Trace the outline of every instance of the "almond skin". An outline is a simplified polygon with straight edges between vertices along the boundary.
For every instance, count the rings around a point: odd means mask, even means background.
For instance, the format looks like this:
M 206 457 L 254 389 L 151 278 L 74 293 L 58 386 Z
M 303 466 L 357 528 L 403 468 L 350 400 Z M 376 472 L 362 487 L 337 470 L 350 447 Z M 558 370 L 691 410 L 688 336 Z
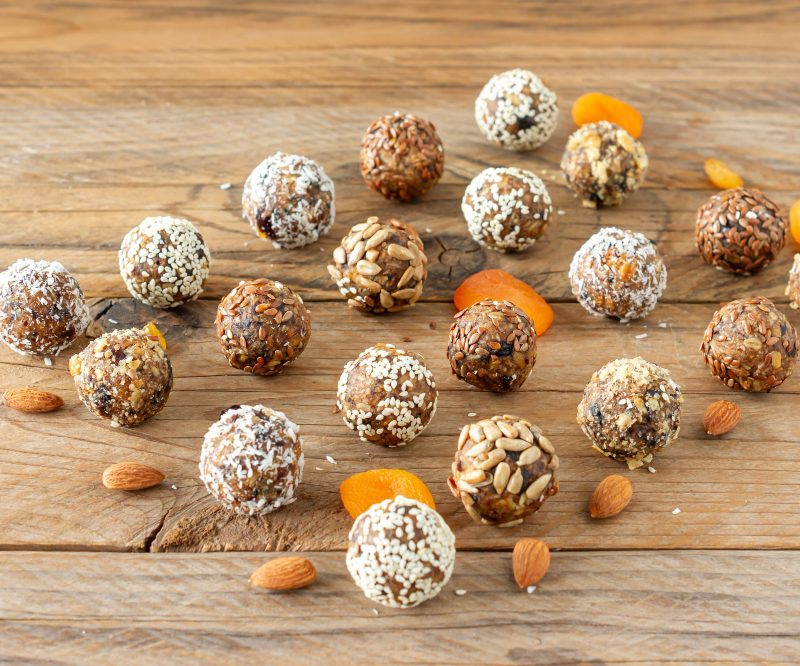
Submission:
M 589 501 L 589 513 L 592 518 L 607 518 L 618 514 L 627 507 L 632 498 L 633 490 L 631 481 L 626 477 L 619 475 L 610 475 L 602 480 L 594 490 Z
M 546 544 L 534 538 L 523 538 L 516 543 L 512 555 L 512 564 L 515 581 L 521 589 L 538 583 L 545 576 L 550 564 L 550 551 Z
M 732 430 L 738 423 L 741 417 L 741 410 L 736 404 L 727 400 L 718 400 L 708 405 L 703 416 L 703 427 L 707 434 L 714 436 L 722 435 Z
M 164 480 L 165 476 L 162 472 L 150 466 L 135 462 L 120 462 L 110 466 L 103 472 L 102 481 L 104 486 L 109 489 L 130 491 L 139 490 L 156 486 Z
M 7 390 L 3 395 L 4 403 L 11 408 L 26 413 L 44 413 L 54 411 L 65 405 L 63 399 L 57 395 L 43 390 L 31 387 L 21 387 Z
M 269 560 L 251 574 L 249 581 L 252 586 L 279 591 L 298 589 L 308 586 L 316 580 L 316 569 L 310 561 L 302 557 L 296 556 L 288 556 Z

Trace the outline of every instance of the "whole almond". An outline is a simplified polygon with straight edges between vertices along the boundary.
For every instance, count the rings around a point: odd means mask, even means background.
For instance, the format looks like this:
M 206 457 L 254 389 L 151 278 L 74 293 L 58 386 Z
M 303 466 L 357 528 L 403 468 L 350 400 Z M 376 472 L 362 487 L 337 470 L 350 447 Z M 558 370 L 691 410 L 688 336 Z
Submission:
M 166 476 L 160 471 L 147 465 L 136 462 L 120 462 L 110 466 L 103 472 L 102 481 L 104 486 L 109 489 L 130 491 L 149 488 L 159 484 Z
M 50 412 L 58 409 L 63 406 L 64 402 L 62 398 L 55 394 L 39 389 L 31 387 L 20 387 L 7 390 L 3 395 L 4 402 L 9 407 L 16 410 L 27 413 L 41 413 Z
M 534 538 L 523 538 L 516 543 L 512 555 L 512 565 L 515 580 L 521 589 L 536 584 L 545 576 L 550 564 L 550 551 L 546 544 Z
M 618 514 L 627 507 L 632 498 L 633 490 L 631 481 L 626 477 L 619 475 L 610 475 L 602 480 L 595 489 L 589 501 L 589 513 L 592 518 L 607 518 Z
M 253 572 L 249 580 L 251 585 L 271 590 L 291 590 L 306 587 L 316 580 L 316 569 L 310 561 L 302 557 L 296 556 L 289 556 L 269 560 Z
M 708 435 L 716 436 L 721 435 L 730 431 L 737 425 L 741 417 L 741 412 L 739 407 L 734 403 L 727 400 L 720 400 L 710 403 L 705 411 L 703 418 L 703 426 Z

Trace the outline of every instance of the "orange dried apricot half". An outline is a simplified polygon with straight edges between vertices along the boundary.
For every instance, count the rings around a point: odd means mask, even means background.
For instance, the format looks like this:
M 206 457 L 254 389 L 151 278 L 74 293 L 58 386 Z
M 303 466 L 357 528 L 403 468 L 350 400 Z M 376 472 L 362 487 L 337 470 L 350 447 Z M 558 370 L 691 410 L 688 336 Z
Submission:
M 790 208 L 790 223 L 791 233 L 796 243 L 800 244 L 800 200 L 796 200 Z
M 149 337 L 157 340 L 164 351 L 166 351 L 167 347 L 165 338 L 161 332 L 157 327 L 154 322 L 149 322 L 143 329 L 144 333 Z
M 743 183 L 743 179 L 723 162 L 717 159 L 707 159 L 704 164 L 704 170 L 709 179 L 714 185 L 720 189 L 729 189 L 742 187 Z
M 387 499 L 392 499 L 399 495 L 417 500 L 435 509 L 435 503 L 432 495 L 424 482 L 412 473 L 402 469 L 375 469 L 353 475 L 343 481 L 339 489 L 342 502 L 347 511 L 354 519 L 373 505 Z
M 603 93 L 592 92 L 583 95 L 576 100 L 572 108 L 572 116 L 575 123 L 579 126 L 604 120 L 618 125 L 624 129 L 636 140 L 641 135 L 643 127 L 643 120 L 639 111 L 632 106 L 619 99 Z

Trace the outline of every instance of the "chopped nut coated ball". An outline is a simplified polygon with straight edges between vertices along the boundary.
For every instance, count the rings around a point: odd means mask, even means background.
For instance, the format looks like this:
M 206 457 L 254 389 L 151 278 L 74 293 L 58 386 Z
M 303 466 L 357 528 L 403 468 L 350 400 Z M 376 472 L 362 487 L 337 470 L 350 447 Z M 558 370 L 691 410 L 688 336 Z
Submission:
M 800 254 L 795 254 L 792 268 L 790 269 L 789 276 L 789 281 L 785 291 L 785 294 L 789 297 L 791 309 L 796 309 L 800 308 Z

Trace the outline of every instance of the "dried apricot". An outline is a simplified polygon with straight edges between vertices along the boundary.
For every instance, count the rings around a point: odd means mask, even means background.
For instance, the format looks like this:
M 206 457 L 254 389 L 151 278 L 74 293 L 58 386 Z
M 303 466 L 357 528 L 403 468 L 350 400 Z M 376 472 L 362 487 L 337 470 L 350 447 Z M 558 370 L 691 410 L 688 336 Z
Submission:
M 790 223 L 791 233 L 796 243 L 800 244 L 800 200 L 796 200 L 792 205 L 790 211 Z
M 341 500 L 349 514 L 355 519 L 374 504 L 400 495 L 417 500 L 435 509 L 434 499 L 424 482 L 412 473 L 401 469 L 375 469 L 353 475 L 343 481 L 339 488 Z
M 543 335 L 550 327 L 554 317 L 553 311 L 549 304 L 531 287 L 526 283 L 500 269 L 489 269 L 474 274 L 466 279 L 457 289 L 454 296 L 454 304 L 460 311 L 483 299 L 490 298 L 494 300 L 507 300 L 518 306 L 532 319 L 537 335 Z
M 733 171 L 722 161 L 715 159 L 707 159 L 704 164 L 704 169 L 710 181 L 717 187 L 722 190 L 743 187 L 743 180 L 737 173 Z
M 577 126 L 593 123 L 604 120 L 618 125 L 624 129 L 635 139 L 642 135 L 643 121 L 641 114 L 634 107 L 619 99 L 603 93 L 593 92 L 582 95 L 576 100 L 572 108 L 572 117 Z
M 157 339 L 157 340 L 164 351 L 166 351 L 167 347 L 165 338 L 161 332 L 157 327 L 154 322 L 149 322 L 143 329 L 144 332 L 148 337 Z

